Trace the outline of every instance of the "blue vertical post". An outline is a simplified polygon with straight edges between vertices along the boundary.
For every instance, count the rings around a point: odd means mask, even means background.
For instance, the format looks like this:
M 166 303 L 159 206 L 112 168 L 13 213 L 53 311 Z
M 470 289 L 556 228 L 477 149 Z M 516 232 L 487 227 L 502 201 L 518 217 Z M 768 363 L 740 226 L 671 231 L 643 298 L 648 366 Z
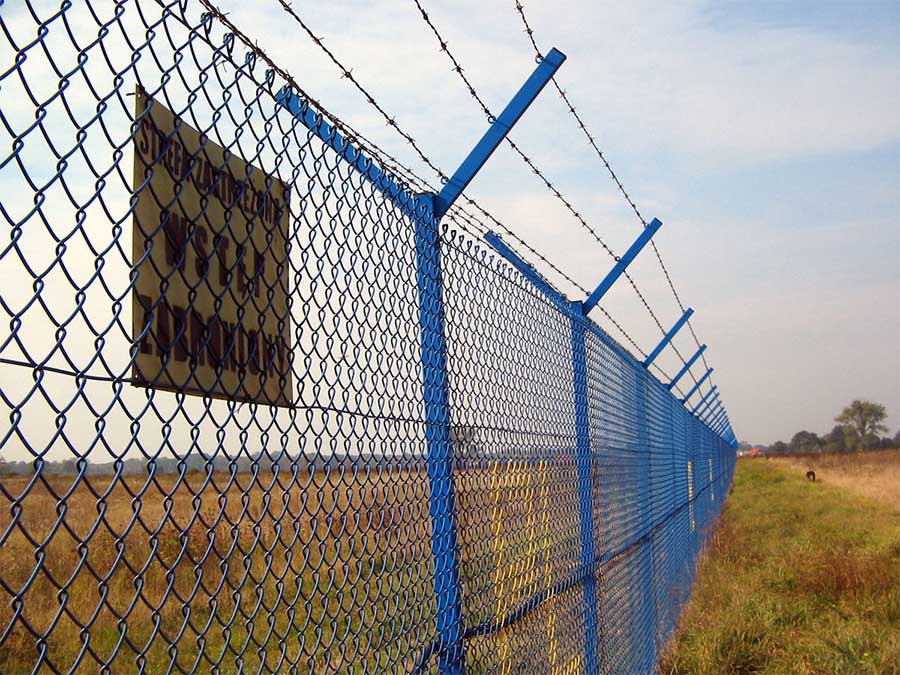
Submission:
M 650 672 L 656 663 L 655 646 L 656 609 L 655 578 L 655 555 L 652 532 L 654 515 L 653 510 L 654 500 L 650 443 L 646 405 L 647 393 L 646 372 L 634 367 L 635 397 L 635 409 L 638 437 L 637 455 L 644 463 L 644 470 L 641 506 L 641 536 L 646 538 L 643 548 L 649 555 L 649 568 L 642 569 L 643 609 L 645 650 L 646 660 L 641 667 L 645 672 Z
M 582 302 L 571 302 L 571 326 L 573 387 L 576 439 L 576 462 L 577 468 L 581 550 L 581 564 L 583 572 L 583 598 L 585 653 L 585 673 L 599 673 L 598 650 L 598 621 L 594 542 L 592 470 L 585 334 Z
M 440 668 L 445 675 L 461 675 L 464 669 L 463 636 L 460 583 L 458 569 L 458 546 L 455 517 L 447 369 L 440 252 L 439 231 L 433 217 L 433 202 L 430 194 L 419 198 L 421 205 L 415 217 L 415 240 L 419 305 L 420 343 L 423 368 L 423 392 L 426 424 L 427 470 L 431 489 L 429 506 L 432 523 L 432 551 L 434 562 L 434 590 L 437 601 L 437 626 Z

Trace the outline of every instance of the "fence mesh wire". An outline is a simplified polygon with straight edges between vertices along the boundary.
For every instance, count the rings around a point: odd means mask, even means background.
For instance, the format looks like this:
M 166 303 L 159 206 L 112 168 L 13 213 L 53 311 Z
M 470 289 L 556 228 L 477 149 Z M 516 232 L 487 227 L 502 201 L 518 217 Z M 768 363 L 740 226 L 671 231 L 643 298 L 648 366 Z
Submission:
M 283 81 L 191 1 L 51 2 L 0 3 L 0 210 L 7 233 L 0 250 L 3 324 L 0 328 L 0 396 L 7 415 L 0 442 L 0 672 L 459 672 L 644 672 L 651 670 L 689 592 L 695 558 L 728 490 L 734 463 L 734 449 L 702 424 L 603 331 L 553 302 L 484 246 L 435 222 L 411 192 L 390 197 L 282 104 Z M 431 333 L 444 334 L 446 415 L 437 430 L 429 412 Z M 422 268 L 423 231 L 438 245 L 440 267 Z M 449 484 L 435 474 L 436 460 L 447 461 Z M 445 611 L 458 598 L 458 620 Z

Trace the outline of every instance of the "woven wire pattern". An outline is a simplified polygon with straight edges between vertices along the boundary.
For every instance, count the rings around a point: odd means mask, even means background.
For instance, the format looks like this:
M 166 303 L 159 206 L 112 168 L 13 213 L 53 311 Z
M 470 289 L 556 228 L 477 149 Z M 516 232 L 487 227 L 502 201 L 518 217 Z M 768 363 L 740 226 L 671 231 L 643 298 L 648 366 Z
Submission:
M 453 522 L 462 617 L 453 639 L 462 643 L 466 672 L 585 672 L 591 649 L 605 673 L 651 669 L 689 593 L 695 559 L 728 491 L 735 451 L 687 412 L 678 400 L 599 328 L 549 301 L 508 264 L 468 236 L 436 223 L 408 191 L 391 200 L 278 102 L 286 82 L 235 46 L 234 36 L 192 2 L 139 0 L 52 4 L 29 0 L 0 12 L 1 221 L 8 232 L 0 248 L 3 324 L 0 328 L 0 396 L 8 421 L 0 440 L 0 672 L 436 672 L 448 652 L 440 641 L 433 538 L 435 517 Z M 432 231 L 440 247 L 453 512 L 434 513 L 417 270 L 417 227 Z M 195 218 L 142 221 L 142 204 L 173 214 L 186 209 L 186 176 L 205 160 L 215 170 Z M 155 105 L 181 120 L 146 162 L 137 156 L 148 109 Z M 573 383 L 585 378 L 590 450 L 587 484 L 580 483 Z M 180 383 L 135 367 L 141 354 L 171 353 L 191 373 Z M 192 311 L 224 316 L 227 307 L 238 307 L 243 342 L 197 326 Z M 228 153 L 215 164 L 207 150 L 177 157 L 171 153 L 191 127 Z M 242 195 L 259 188 L 256 211 L 243 202 L 217 215 L 210 195 L 227 182 Z M 136 291 L 148 277 L 159 290 L 186 288 L 186 307 L 173 307 Z M 597 587 L 597 631 L 587 627 L 584 603 L 587 578 Z M 572 330 L 584 331 L 586 358 L 573 366 Z M 580 525 L 588 512 L 593 522 L 587 563 Z M 231 156 L 253 167 L 242 176 L 227 169 Z M 157 192 L 153 175 L 176 185 L 172 195 Z M 218 363 L 215 383 L 199 375 Z

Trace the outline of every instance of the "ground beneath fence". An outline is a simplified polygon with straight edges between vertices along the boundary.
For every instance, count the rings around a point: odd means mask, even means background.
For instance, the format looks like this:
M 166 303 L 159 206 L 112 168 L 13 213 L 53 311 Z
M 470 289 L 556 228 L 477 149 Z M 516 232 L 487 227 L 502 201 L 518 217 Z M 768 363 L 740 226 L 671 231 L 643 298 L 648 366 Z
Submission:
M 841 486 L 847 474 L 865 474 L 866 468 L 852 467 L 835 478 L 811 482 L 805 478 L 806 465 L 755 459 L 738 461 L 733 491 L 718 527 L 699 566 L 697 582 L 678 631 L 660 663 L 661 673 L 900 673 L 900 510 L 886 498 L 880 500 Z M 862 455 L 856 462 L 869 461 Z

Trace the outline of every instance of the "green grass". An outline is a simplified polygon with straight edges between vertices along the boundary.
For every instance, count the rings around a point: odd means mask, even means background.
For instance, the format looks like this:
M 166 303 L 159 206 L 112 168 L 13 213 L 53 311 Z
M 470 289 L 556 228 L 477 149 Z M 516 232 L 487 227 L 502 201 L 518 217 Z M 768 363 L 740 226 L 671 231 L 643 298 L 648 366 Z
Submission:
M 660 664 L 661 673 L 900 673 L 900 512 L 890 506 L 825 484 L 808 482 L 801 473 L 761 460 L 739 461 L 733 492 L 698 569 L 697 582 L 677 632 Z

